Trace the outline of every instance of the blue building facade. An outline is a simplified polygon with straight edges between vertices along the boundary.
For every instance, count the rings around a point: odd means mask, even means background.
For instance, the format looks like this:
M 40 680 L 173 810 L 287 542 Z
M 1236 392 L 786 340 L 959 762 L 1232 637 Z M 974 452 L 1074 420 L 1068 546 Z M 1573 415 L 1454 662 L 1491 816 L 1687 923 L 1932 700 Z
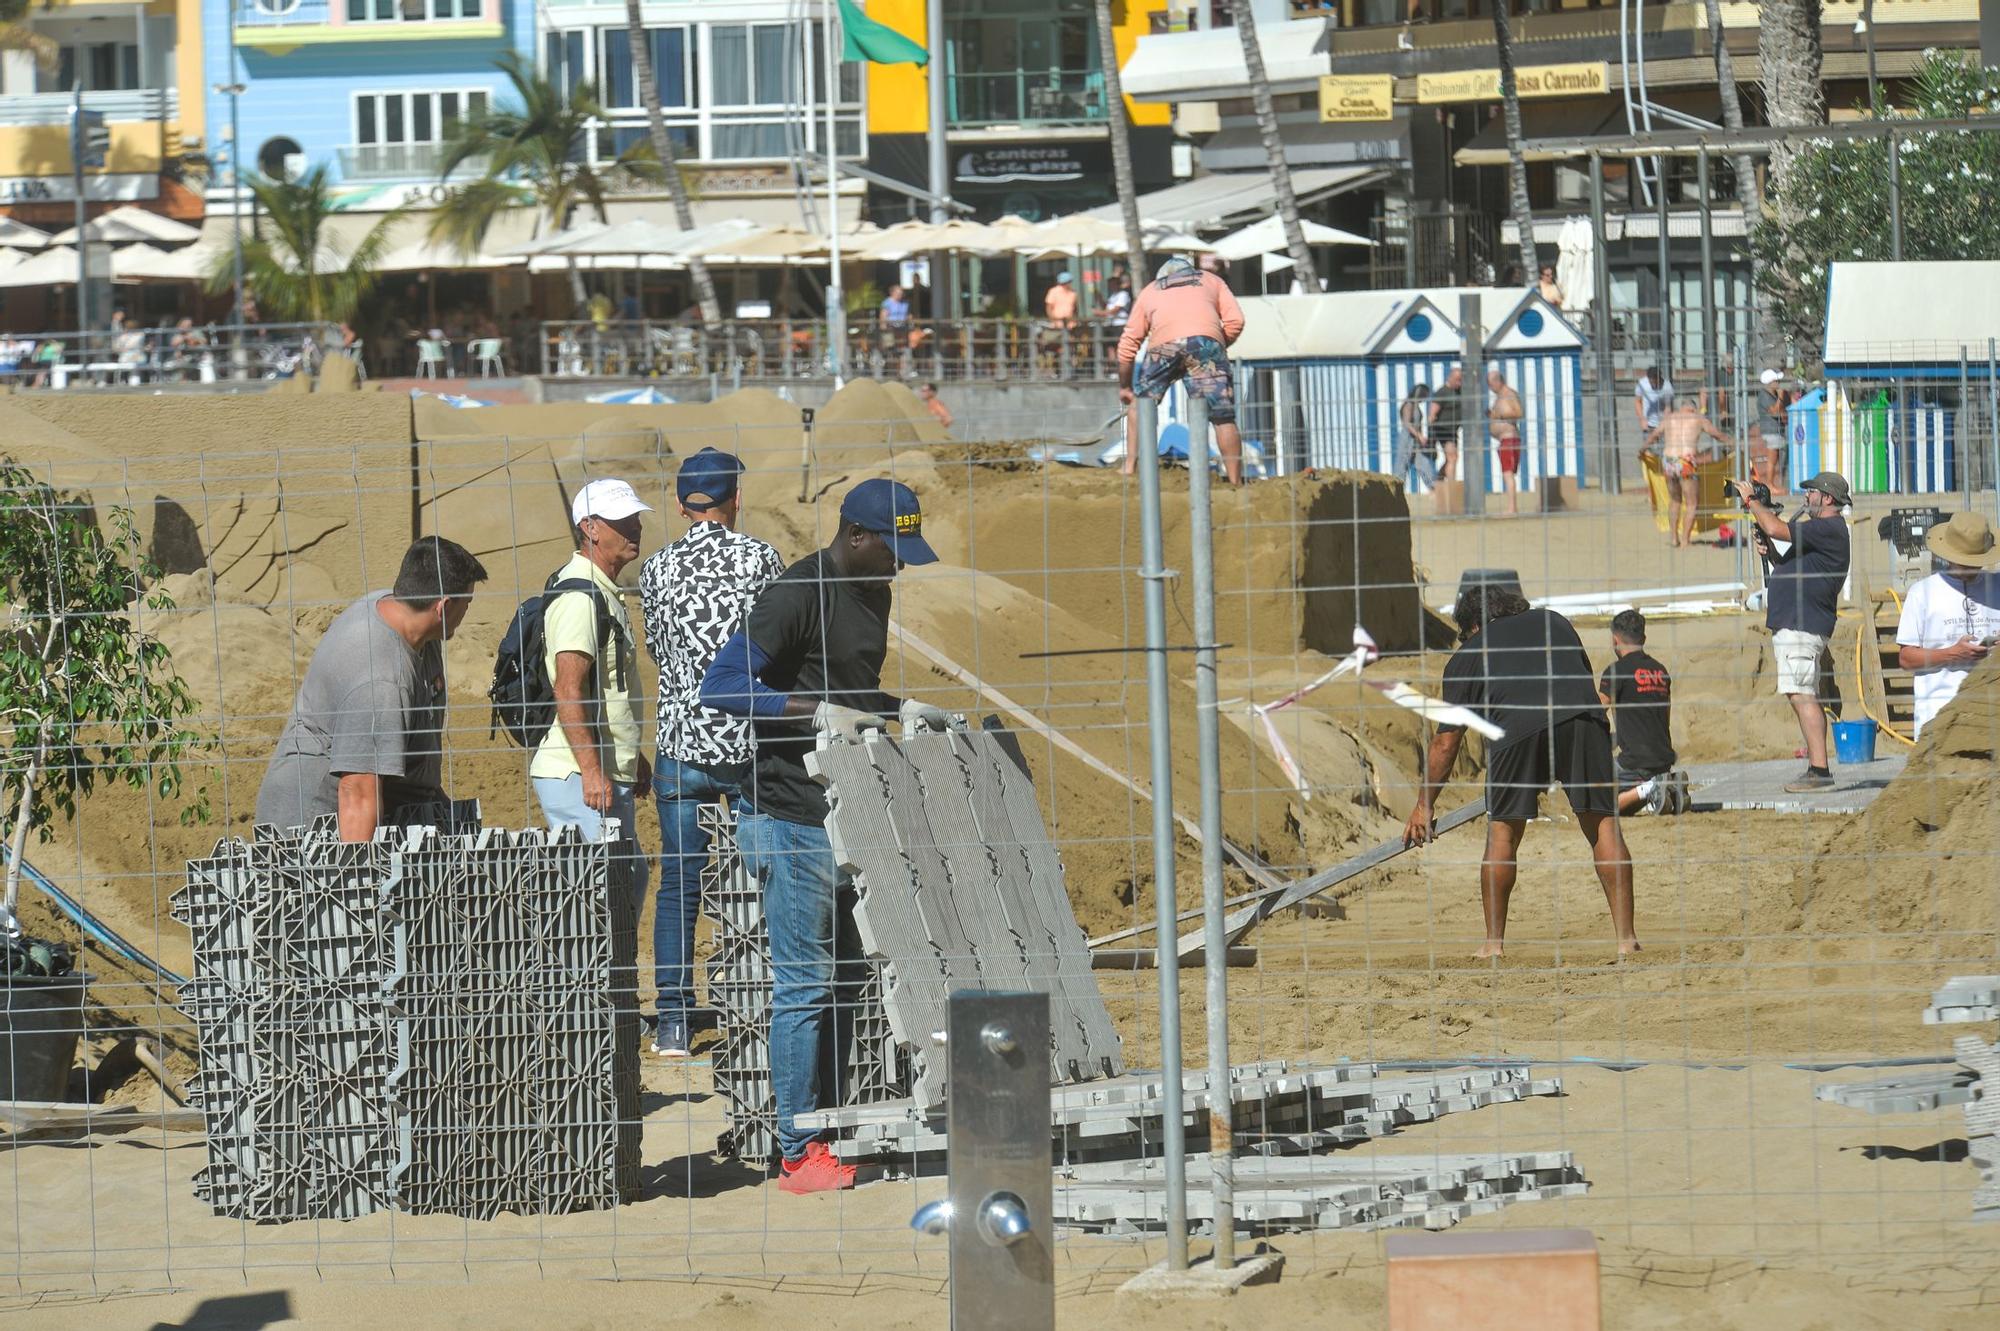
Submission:
M 451 122 L 507 95 L 508 81 L 495 62 L 512 50 L 532 62 L 537 39 L 533 0 L 205 0 L 203 24 L 210 137 L 219 146 L 230 135 L 231 97 L 219 87 L 241 86 L 238 106 L 244 170 L 275 176 L 327 164 L 344 207 L 366 209 L 432 202 L 442 194 L 437 171 Z M 228 198 L 228 174 L 219 171 L 210 197 Z

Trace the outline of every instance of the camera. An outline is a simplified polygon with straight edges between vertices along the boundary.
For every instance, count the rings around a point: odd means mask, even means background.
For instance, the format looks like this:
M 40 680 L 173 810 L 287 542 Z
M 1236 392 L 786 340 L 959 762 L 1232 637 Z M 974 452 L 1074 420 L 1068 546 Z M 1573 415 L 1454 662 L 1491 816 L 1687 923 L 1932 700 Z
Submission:
M 1742 483 L 1734 479 L 1724 480 L 1723 488 L 1724 494 L 1741 502 L 1747 497 L 1768 508 L 1774 507 L 1772 493 L 1767 485 L 1761 481 L 1752 481 L 1747 490 Z

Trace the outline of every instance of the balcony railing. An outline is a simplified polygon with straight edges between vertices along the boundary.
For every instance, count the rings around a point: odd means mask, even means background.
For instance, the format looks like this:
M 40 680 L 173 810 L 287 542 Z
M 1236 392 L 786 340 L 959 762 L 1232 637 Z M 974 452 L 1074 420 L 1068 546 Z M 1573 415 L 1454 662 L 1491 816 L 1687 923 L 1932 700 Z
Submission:
M 85 92 L 82 99 L 86 109 L 101 112 L 109 123 L 162 121 L 178 115 L 178 92 L 174 89 L 144 89 L 140 90 Z M 18 94 L 0 99 L 0 126 L 25 126 L 67 123 L 72 103 L 71 93 Z
M 1085 123 L 1104 120 L 1106 105 L 1102 75 L 1096 70 L 1024 70 L 1010 72 L 953 74 L 950 79 L 951 121 L 954 125 Z
M 337 150 L 342 180 L 350 181 L 383 180 L 430 180 L 439 176 L 446 156 L 446 145 L 434 143 L 342 145 Z M 458 168 L 460 173 L 477 174 L 485 169 L 484 159 L 469 159 Z

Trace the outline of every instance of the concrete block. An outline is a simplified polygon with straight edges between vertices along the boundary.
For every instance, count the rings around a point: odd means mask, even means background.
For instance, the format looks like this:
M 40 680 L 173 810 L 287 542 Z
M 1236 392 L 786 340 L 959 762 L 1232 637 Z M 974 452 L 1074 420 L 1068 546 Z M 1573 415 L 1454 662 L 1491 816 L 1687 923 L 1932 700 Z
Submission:
M 1456 1234 L 1395 1234 L 1383 1240 L 1388 1272 L 1388 1331 L 1462 1331 L 1470 1327 L 1532 1326 L 1541 1331 L 1600 1331 L 1602 1323 L 1598 1257 L 1594 1235 L 1581 1228 Z
M 1283 1253 L 1268 1249 L 1240 1259 L 1228 1270 L 1216 1269 L 1211 1258 L 1194 1260 L 1186 1270 L 1173 1271 L 1163 1262 L 1131 1278 L 1118 1290 L 1119 1298 L 1173 1299 L 1229 1297 L 1245 1286 L 1276 1283 L 1282 1271 Z

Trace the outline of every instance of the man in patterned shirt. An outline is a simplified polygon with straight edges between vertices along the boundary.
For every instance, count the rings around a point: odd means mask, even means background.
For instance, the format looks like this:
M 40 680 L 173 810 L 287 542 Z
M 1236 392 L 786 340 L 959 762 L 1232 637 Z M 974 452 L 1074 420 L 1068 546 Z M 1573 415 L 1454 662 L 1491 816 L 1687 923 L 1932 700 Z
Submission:
M 734 530 L 740 507 L 741 461 L 730 454 L 707 447 L 683 460 L 676 479 L 680 513 L 692 523 L 685 535 L 650 558 L 642 567 L 640 586 L 647 648 L 660 670 L 654 791 L 662 830 L 662 858 L 654 930 L 658 1022 L 652 1052 L 676 1058 L 688 1053 L 688 1020 L 694 999 L 693 951 L 700 873 L 710 858 L 710 836 L 696 821 L 700 805 L 734 795 L 749 771 L 754 749 L 750 722 L 702 705 L 700 684 L 716 652 L 742 625 L 759 593 L 785 570 L 784 562 L 772 545 Z

